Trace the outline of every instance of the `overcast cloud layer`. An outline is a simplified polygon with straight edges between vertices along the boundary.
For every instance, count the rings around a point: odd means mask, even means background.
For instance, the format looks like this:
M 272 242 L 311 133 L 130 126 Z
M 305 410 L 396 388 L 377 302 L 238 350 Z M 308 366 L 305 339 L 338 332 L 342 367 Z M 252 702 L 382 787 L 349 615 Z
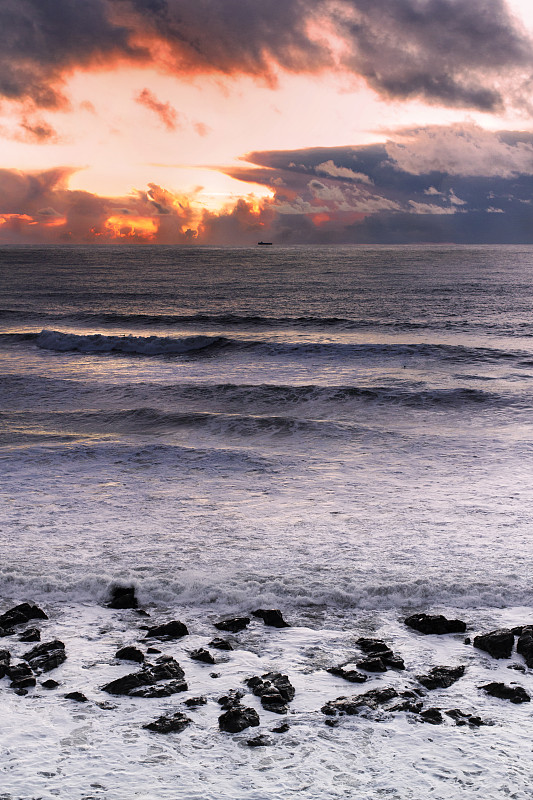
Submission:
M 163 71 L 180 76 L 190 73 L 243 74 L 273 81 L 278 68 L 297 73 L 314 73 L 331 69 L 344 70 L 363 80 L 382 96 L 395 99 L 418 98 L 443 105 L 495 111 L 507 104 L 528 105 L 533 62 L 531 42 L 510 16 L 503 0 L 258 0 L 64 0 L 3 0 L 0 6 L 0 96 L 42 108 L 58 108 L 68 104 L 62 81 L 76 69 L 125 62 L 156 66 Z

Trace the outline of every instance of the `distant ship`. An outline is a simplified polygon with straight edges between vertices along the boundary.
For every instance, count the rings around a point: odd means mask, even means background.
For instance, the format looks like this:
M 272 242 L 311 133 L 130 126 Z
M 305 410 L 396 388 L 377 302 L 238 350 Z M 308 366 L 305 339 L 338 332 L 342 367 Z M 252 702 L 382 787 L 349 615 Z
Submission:
M 260 246 L 271 246 L 272 244 L 272 242 L 268 242 L 260 241 L 257 244 Z

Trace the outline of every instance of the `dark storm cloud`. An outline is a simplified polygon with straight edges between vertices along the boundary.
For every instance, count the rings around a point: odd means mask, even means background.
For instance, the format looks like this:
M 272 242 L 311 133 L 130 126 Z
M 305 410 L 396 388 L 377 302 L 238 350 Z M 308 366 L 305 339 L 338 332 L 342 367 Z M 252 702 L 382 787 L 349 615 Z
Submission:
M 498 109 L 506 100 L 525 103 L 529 88 L 529 75 L 533 64 L 531 42 L 509 14 L 503 0 L 260 0 L 55 0 L 4 0 L 0 8 L 0 94 L 11 99 L 26 99 L 41 107 L 58 107 L 64 100 L 60 82 L 71 70 L 122 59 L 150 64 L 177 75 L 199 72 L 228 75 L 243 74 L 274 82 L 277 68 L 297 73 L 314 73 L 327 69 L 343 69 L 364 80 L 381 95 L 394 99 L 418 97 L 430 102 L 488 110 Z

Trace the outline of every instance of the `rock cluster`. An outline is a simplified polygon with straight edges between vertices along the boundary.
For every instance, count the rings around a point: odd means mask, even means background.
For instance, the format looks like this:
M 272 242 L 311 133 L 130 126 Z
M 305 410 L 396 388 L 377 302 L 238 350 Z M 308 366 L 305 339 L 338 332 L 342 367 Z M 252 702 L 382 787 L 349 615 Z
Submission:
M 183 680 L 184 672 L 179 663 L 170 657 L 160 657 L 154 665 L 148 665 L 138 672 L 129 674 L 110 682 L 101 688 L 104 692 L 115 695 L 126 695 L 138 697 L 161 697 L 187 690 L 189 685 Z M 160 686 L 156 686 L 160 681 L 168 680 L 171 682 Z
M 246 681 L 247 685 L 252 689 L 254 695 L 260 697 L 262 706 L 266 710 L 281 714 L 286 714 L 288 710 L 287 704 L 294 698 L 295 690 L 287 676 L 277 672 L 265 673 L 260 677 L 252 677 Z

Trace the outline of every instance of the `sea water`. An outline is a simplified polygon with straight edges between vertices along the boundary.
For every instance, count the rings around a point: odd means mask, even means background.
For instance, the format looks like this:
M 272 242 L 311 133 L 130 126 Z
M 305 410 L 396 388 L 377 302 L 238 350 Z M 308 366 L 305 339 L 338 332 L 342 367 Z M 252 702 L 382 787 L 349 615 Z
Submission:
M 41 604 L 51 619 L 42 626 L 43 639 L 62 638 L 69 659 L 52 674 L 64 688 L 52 695 L 39 687 L 20 698 L 1 681 L 5 716 L 1 725 L 0 797 L 28 800 L 33 797 L 270 800 L 276 798 L 530 798 L 530 708 L 487 697 L 477 686 L 489 680 L 513 681 L 533 692 L 531 673 L 520 674 L 463 643 L 464 637 L 423 637 L 404 627 L 403 618 L 416 610 L 462 617 L 472 633 L 533 622 L 531 583 L 533 492 L 533 250 L 528 247 L 276 247 L 262 248 L 80 247 L 4 247 L 0 252 L 0 376 L 1 518 L 0 611 L 25 600 Z M 113 660 L 118 645 L 139 643 L 141 619 L 104 608 L 112 583 L 134 584 L 140 603 L 156 621 L 177 618 L 186 622 L 192 635 L 161 649 L 184 665 L 192 696 L 202 693 L 209 699 L 184 733 L 163 738 L 142 729 L 142 724 L 181 705 L 180 695 L 162 700 L 119 699 L 106 709 L 101 685 L 133 668 Z M 435 664 L 467 664 L 466 675 L 453 688 L 433 693 L 429 705 L 475 712 L 494 724 L 477 730 L 421 724 L 405 714 L 375 718 L 346 718 L 338 728 L 327 728 L 319 708 L 329 699 L 385 685 L 403 689 L 418 685 L 414 676 Z M 218 733 L 216 697 L 271 668 L 287 673 L 297 689 L 286 735 L 268 733 L 278 718 L 248 694 L 245 702 L 260 709 L 261 729 L 275 740 L 270 748 L 249 749 L 245 737 Z M 275 631 L 254 620 L 216 670 L 189 660 L 189 651 L 212 639 L 214 620 L 259 608 L 280 608 L 292 627 Z M 360 635 L 384 637 L 406 660 L 407 673 L 388 673 L 355 687 L 325 670 L 355 656 Z M 74 709 L 63 693 L 84 690 L 90 702 Z M 2 640 L 15 656 L 28 648 L 15 639 Z

